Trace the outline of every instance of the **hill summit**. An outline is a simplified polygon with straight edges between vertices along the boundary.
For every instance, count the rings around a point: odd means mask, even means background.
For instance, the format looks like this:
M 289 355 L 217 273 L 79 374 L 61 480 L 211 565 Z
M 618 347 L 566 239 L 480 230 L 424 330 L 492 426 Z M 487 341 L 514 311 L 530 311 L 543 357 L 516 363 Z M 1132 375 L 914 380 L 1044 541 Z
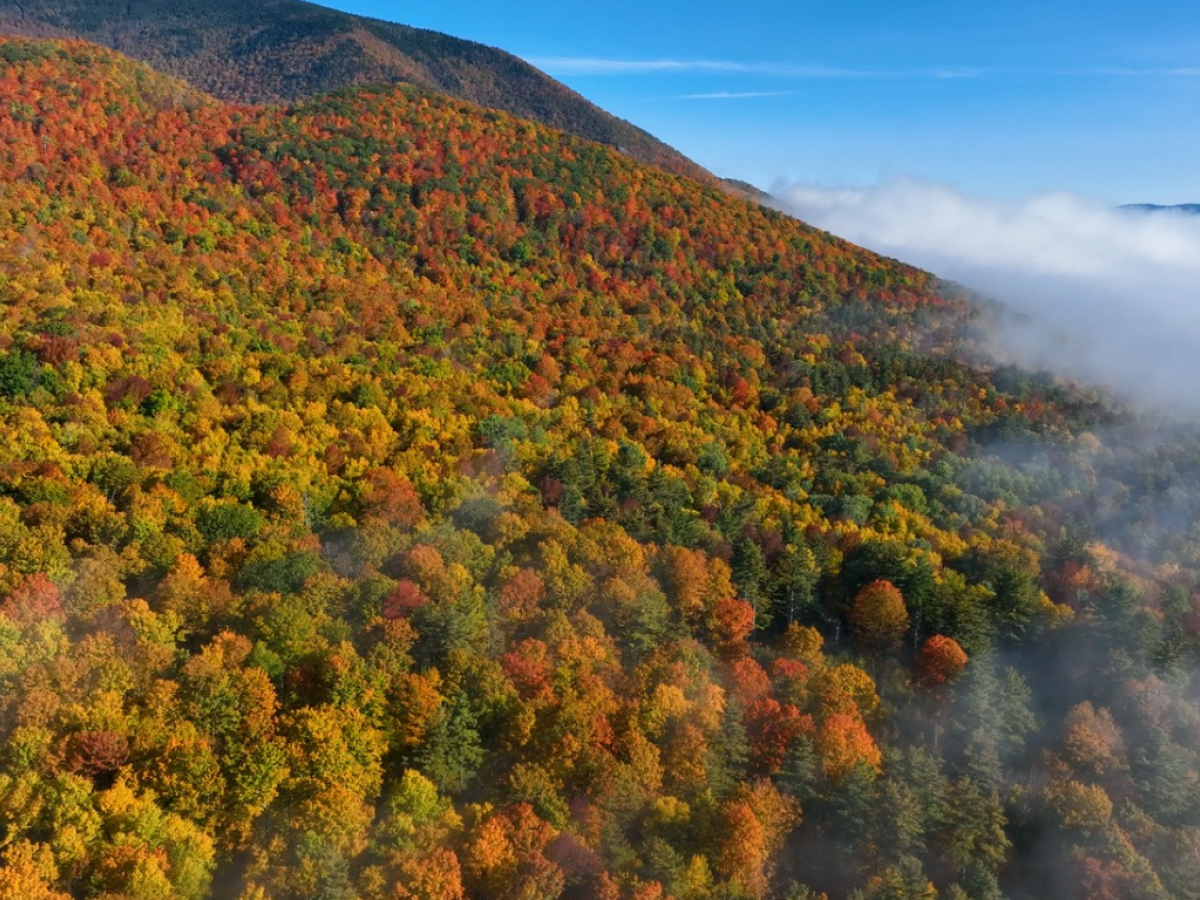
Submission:
M 574 91 L 508 52 L 444 34 L 349 14 L 299 0 L 197 0 L 183 4 L 172 0 L 0 0 L 0 32 L 31 37 L 75 37 L 113 48 L 225 100 L 260 103 L 292 101 L 353 84 L 402 82 L 442 92 L 480 106 L 502 110 L 618 149 L 634 158 L 711 185 L 719 183 L 715 176 L 643 130 L 600 109 Z

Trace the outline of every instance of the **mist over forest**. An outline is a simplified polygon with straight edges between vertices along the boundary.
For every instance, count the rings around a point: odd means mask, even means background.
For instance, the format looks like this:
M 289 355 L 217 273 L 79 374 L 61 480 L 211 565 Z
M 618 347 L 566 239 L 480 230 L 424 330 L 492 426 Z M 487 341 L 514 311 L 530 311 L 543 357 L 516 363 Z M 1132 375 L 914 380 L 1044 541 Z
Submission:
M 783 184 L 774 191 L 780 205 L 802 219 L 876 251 L 920 265 L 1000 303 L 1013 314 L 1000 316 L 1003 327 L 993 337 L 993 352 L 1020 364 L 1046 369 L 1106 387 L 1125 397 L 1193 417 L 1200 414 L 1200 392 L 1195 391 L 1196 349 L 1200 344 L 1200 218 L 1174 209 L 1115 208 L 1068 193 L 1045 194 L 1004 202 L 966 194 L 944 184 L 898 177 L 863 190 L 842 190 Z

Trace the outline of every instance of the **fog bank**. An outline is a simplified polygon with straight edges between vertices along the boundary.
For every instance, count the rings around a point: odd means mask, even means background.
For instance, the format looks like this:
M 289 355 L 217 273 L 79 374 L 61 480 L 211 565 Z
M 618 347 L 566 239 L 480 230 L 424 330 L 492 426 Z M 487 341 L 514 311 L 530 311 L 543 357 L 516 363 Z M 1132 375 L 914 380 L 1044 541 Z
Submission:
M 1020 362 L 1107 385 L 1138 401 L 1167 405 L 1189 414 L 1200 414 L 1200 217 L 1177 212 L 1142 212 L 1113 209 L 1096 201 L 1064 193 L 1044 194 L 1013 202 L 966 195 L 944 184 L 899 177 L 866 189 L 842 190 L 799 184 L 779 184 L 773 192 L 781 207 L 808 222 L 861 245 L 927 269 L 1001 301 L 1027 319 L 1008 323 L 997 351 Z

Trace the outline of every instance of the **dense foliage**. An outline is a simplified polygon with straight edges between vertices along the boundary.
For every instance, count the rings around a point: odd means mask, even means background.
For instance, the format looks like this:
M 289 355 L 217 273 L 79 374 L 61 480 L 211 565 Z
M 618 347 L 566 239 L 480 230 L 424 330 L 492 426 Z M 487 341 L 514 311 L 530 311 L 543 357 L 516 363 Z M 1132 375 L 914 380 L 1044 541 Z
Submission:
M 1200 890 L 1200 718 L 1193 679 L 1200 640 L 1199 443 L 1045 375 L 968 364 L 979 316 L 930 277 L 772 213 L 539 126 L 408 88 L 357 89 L 283 109 L 225 106 L 114 55 L 85 45 L 0 41 L 0 899 L 99 897 L 381 900 L 385 898 L 809 898 L 1193 898 Z
M 189 0 L 0 0 L 0 33 L 36 37 L 73 37 L 116 48 L 224 99 L 242 103 L 293 101 L 353 84 L 402 82 L 446 93 L 477 105 L 499 109 L 618 149 L 640 160 L 713 186 L 719 183 L 713 175 L 643 130 L 604 111 L 574 91 L 515 56 L 498 49 L 436 32 L 348 14 L 301 0 Z M 749 186 L 729 186 L 734 192 L 755 193 Z

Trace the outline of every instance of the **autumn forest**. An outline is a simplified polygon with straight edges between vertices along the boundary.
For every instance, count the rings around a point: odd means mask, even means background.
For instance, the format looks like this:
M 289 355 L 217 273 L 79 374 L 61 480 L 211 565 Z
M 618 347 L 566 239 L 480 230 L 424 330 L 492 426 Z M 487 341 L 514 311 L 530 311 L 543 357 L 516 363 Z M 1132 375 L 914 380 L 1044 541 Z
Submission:
M 85 43 L 0 39 L 0 900 L 919 900 L 1198 900 L 1200 889 L 1200 431 L 1086 387 L 990 360 L 995 308 L 925 272 L 877 256 L 759 205 L 559 131 L 411 86 L 352 87 L 282 106 L 226 103 L 114 53 Z

